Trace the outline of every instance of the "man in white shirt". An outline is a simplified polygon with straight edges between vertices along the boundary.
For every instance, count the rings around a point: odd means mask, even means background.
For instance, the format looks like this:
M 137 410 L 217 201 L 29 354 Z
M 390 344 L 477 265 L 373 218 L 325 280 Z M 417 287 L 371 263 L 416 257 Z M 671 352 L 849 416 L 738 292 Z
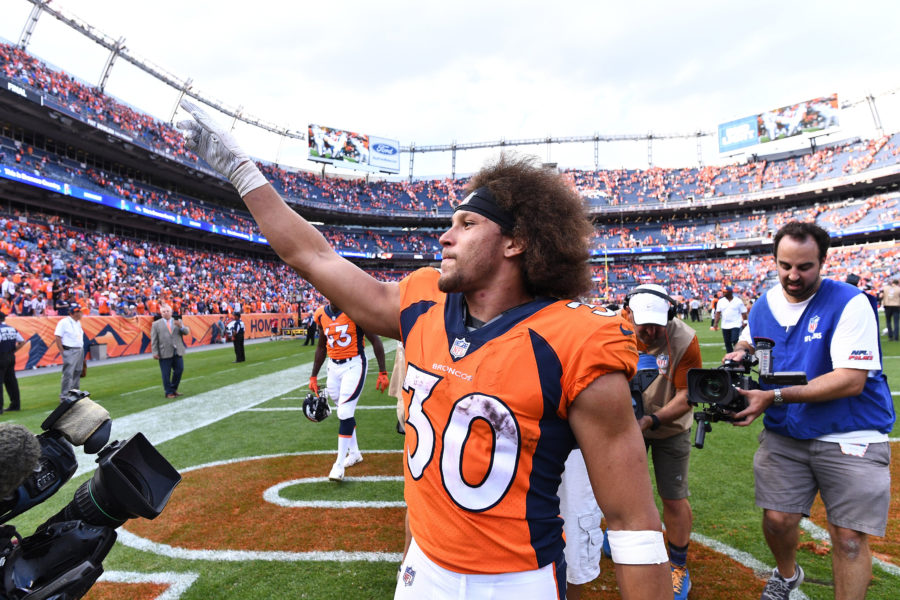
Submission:
M 895 277 L 890 284 L 885 287 L 883 291 L 883 304 L 889 341 L 896 341 L 900 340 L 900 280 Z
M 722 330 L 726 353 L 731 353 L 739 338 L 742 327 L 746 322 L 747 308 L 741 299 L 734 296 L 732 286 L 726 286 L 723 291 L 725 295 L 717 301 L 715 311 L 715 320 L 712 327 L 713 330 L 717 329 L 721 321 Z
M 691 322 L 700 322 L 701 320 L 700 313 L 701 301 L 695 297 L 690 300 L 690 314 Z
M 58 322 L 54 333 L 56 346 L 62 358 L 62 374 L 60 398 L 64 399 L 70 389 L 79 389 L 80 379 L 83 367 L 83 340 L 84 334 L 80 321 L 82 317 L 82 307 L 78 304 L 73 302 L 68 315 Z
M 896 419 L 891 394 L 882 370 L 874 300 L 851 285 L 820 276 L 830 240 L 828 233 L 813 223 L 789 222 L 775 234 L 774 251 L 780 284 L 767 291 L 753 306 L 747 327 L 733 353 L 724 357 L 735 361 L 753 350 L 756 340 L 766 338 L 775 343 L 771 353 L 771 371 L 803 371 L 809 384 L 781 388 L 776 384 L 760 382 L 761 390 L 738 390 L 748 401 L 748 408 L 735 415 L 735 424 L 745 426 L 764 413 L 764 428 L 754 460 L 755 502 L 763 511 L 763 532 L 777 564 L 761 596 L 762 600 L 787 600 L 791 591 L 801 584 L 805 575 L 796 560 L 801 517 L 807 516 L 818 492 L 825 506 L 831 543 L 835 598 L 863 598 L 872 575 L 868 535 L 884 536 L 891 497 L 889 433 Z
M 31 304 L 33 316 L 43 316 L 45 312 L 46 308 L 46 301 L 42 293 L 38 293 L 32 298 Z
M 8 272 L 3 272 L 4 279 L 0 287 L 0 291 L 4 298 L 8 299 L 12 298 L 15 294 L 16 287 L 10 276 Z

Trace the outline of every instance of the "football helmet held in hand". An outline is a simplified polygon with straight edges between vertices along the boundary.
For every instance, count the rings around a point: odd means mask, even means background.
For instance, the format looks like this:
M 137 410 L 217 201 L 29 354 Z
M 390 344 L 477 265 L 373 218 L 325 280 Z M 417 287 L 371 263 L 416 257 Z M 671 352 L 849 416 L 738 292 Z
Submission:
M 327 418 L 331 413 L 331 408 L 327 396 L 318 394 L 308 393 L 303 404 L 303 411 L 306 418 L 313 422 L 320 422 Z

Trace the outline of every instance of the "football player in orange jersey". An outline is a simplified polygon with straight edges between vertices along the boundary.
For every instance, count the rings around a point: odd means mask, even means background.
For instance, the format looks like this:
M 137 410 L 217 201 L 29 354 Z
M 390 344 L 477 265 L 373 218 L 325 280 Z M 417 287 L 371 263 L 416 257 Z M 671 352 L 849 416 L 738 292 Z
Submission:
M 319 395 L 317 376 L 327 355 L 329 360 L 327 371 L 327 395 L 335 402 L 339 421 L 338 450 L 336 460 L 329 474 L 329 480 L 342 481 L 344 474 L 344 469 L 363 461 L 358 445 L 356 432 L 355 409 L 365 382 L 367 371 L 367 361 L 364 349 L 363 336 L 369 339 L 379 367 L 376 389 L 383 393 L 389 385 L 383 345 L 379 337 L 363 331 L 333 303 L 319 308 L 314 312 L 314 320 L 319 331 L 319 339 L 314 359 L 309 385 L 310 390 Z
M 582 451 L 596 499 L 606 516 L 618 583 L 623 597 L 654 600 L 672 595 L 667 553 L 652 492 L 642 436 L 632 413 L 628 379 L 636 370 L 637 353 L 630 325 L 616 313 L 571 300 L 590 289 L 588 237 L 593 232 L 581 199 L 557 172 L 537 166 L 533 160 L 504 157 L 469 181 L 470 193 L 454 212 L 450 229 L 441 236 L 441 271 L 423 267 L 399 283 L 380 282 L 334 252 L 324 237 L 281 199 L 233 137 L 187 99 L 181 105 L 194 119 L 180 122 L 188 146 L 232 182 L 278 256 L 341 308 L 365 331 L 402 340 L 408 364 L 404 385 L 406 424 L 404 490 L 412 539 L 398 578 L 395 598 L 520 600 L 524 598 L 566 598 L 564 544 L 557 492 L 565 459 L 576 442 Z

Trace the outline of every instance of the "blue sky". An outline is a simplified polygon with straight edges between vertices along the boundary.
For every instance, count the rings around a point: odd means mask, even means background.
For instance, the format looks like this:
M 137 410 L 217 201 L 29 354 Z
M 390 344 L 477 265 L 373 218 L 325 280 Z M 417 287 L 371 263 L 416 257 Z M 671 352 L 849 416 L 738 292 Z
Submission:
M 454 3 L 345 1 L 340 3 L 155 0 L 151 3 L 107 0 L 55 0 L 51 5 L 88 23 L 112 39 L 124 38 L 128 50 L 220 101 L 266 121 L 301 131 L 312 122 L 424 145 L 603 134 L 685 133 L 715 130 L 716 124 L 837 91 L 842 102 L 876 94 L 881 121 L 888 132 L 900 130 L 898 94 L 880 95 L 900 87 L 900 47 L 892 41 L 894 23 L 900 22 L 900 2 L 642 2 L 501 2 L 460 0 Z M 107 51 L 45 14 L 39 19 L 28 50 L 90 83 L 98 82 Z M 600 145 L 601 167 L 692 166 L 699 162 L 696 140 L 677 142 L 627 142 Z M 177 94 L 121 59 L 115 65 L 107 87 L 108 92 L 161 119 L 169 119 Z M 254 156 L 307 168 L 304 146 L 238 126 L 234 132 Z M 527 146 L 519 150 L 565 166 L 592 167 L 595 161 L 593 144 Z M 33 5 L 27 0 L 4 0 L 0 36 L 17 42 Z M 872 116 L 864 103 L 842 115 L 843 135 L 874 136 Z M 449 174 L 452 165 L 449 153 L 415 155 L 415 175 Z M 472 172 L 497 151 L 458 152 L 456 173 Z M 705 139 L 699 153 L 706 164 L 719 161 L 713 137 Z M 400 173 L 409 174 L 405 157 Z

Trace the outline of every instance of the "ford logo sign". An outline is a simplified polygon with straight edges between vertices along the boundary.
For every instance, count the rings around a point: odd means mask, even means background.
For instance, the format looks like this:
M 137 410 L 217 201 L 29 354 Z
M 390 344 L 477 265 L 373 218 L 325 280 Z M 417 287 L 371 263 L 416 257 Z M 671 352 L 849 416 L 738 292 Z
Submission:
M 373 145 L 373 149 L 376 153 L 388 155 L 394 155 L 398 153 L 398 149 L 390 144 L 381 143 L 377 143 Z

